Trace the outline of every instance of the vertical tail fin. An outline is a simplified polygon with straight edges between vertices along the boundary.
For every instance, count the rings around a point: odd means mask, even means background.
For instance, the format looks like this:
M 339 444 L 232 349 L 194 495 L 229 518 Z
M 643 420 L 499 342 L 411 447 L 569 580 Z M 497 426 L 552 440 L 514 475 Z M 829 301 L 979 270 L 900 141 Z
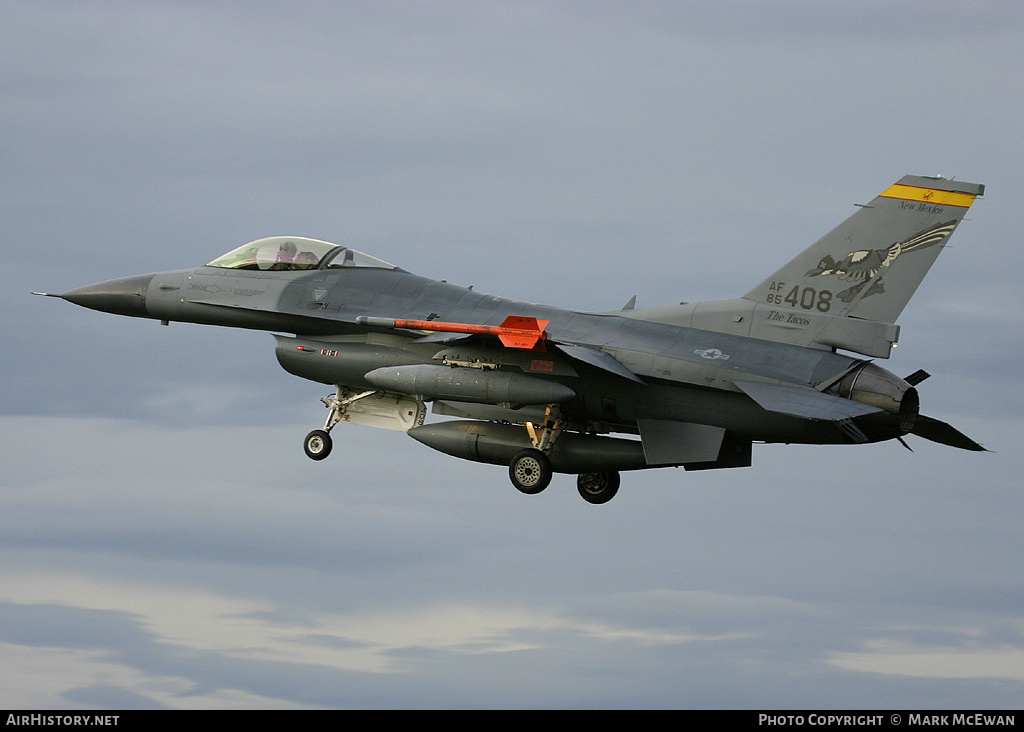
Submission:
M 984 193 L 983 185 L 931 177 L 905 176 L 747 294 L 744 298 L 785 310 L 842 317 L 847 316 L 886 323 L 895 323 L 950 236 L 976 198 Z

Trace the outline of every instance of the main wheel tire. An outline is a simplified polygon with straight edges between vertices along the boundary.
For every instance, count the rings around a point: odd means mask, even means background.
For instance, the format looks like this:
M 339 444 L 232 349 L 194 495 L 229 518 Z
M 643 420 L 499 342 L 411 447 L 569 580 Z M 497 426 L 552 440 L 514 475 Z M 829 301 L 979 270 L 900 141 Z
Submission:
M 616 494 L 620 484 L 619 472 L 581 473 L 577 479 L 578 492 L 585 500 L 593 504 L 602 504 L 611 500 Z
M 304 444 L 304 449 L 307 456 L 311 459 L 319 461 L 324 459 L 330 454 L 332 447 L 332 439 L 327 431 L 318 429 L 311 432 L 306 436 Z
M 546 455 L 540 451 L 532 448 L 528 448 L 516 453 L 510 462 L 509 473 L 513 485 L 521 492 L 532 495 L 542 492 L 549 484 L 553 473 L 550 461 Z

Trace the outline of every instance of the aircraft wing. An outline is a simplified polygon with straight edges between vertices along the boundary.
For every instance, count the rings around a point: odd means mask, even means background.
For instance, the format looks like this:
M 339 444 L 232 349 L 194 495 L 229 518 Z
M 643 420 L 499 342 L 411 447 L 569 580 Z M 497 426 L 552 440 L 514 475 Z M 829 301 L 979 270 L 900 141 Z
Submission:
M 879 408 L 804 387 L 751 381 L 735 381 L 733 383 L 762 407 L 769 411 L 810 419 L 839 422 L 861 416 L 883 411 Z
M 556 342 L 555 347 L 569 357 L 616 375 L 638 383 L 644 383 L 641 379 L 612 355 L 602 350 L 586 346 Z

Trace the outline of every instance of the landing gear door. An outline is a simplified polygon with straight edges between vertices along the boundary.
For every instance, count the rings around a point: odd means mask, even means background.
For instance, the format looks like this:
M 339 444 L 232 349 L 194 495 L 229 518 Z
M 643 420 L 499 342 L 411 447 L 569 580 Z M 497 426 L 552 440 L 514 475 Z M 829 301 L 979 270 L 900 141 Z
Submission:
M 426 408 L 423 402 L 407 395 L 387 392 L 377 392 L 349 404 L 340 416 L 340 421 L 355 424 L 389 430 L 406 432 L 410 429 L 423 424 L 426 414 Z

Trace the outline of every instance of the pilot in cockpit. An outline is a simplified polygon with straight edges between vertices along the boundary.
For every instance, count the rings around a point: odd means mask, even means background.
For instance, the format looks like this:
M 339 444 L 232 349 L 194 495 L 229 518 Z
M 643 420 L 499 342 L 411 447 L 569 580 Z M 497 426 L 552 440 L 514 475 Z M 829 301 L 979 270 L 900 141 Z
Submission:
M 274 264 L 269 269 L 274 271 L 285 270 L 289 270 L 293 269 L 293 265 L 297 249 L 294 243 L 287 241 L 281 244 Z

